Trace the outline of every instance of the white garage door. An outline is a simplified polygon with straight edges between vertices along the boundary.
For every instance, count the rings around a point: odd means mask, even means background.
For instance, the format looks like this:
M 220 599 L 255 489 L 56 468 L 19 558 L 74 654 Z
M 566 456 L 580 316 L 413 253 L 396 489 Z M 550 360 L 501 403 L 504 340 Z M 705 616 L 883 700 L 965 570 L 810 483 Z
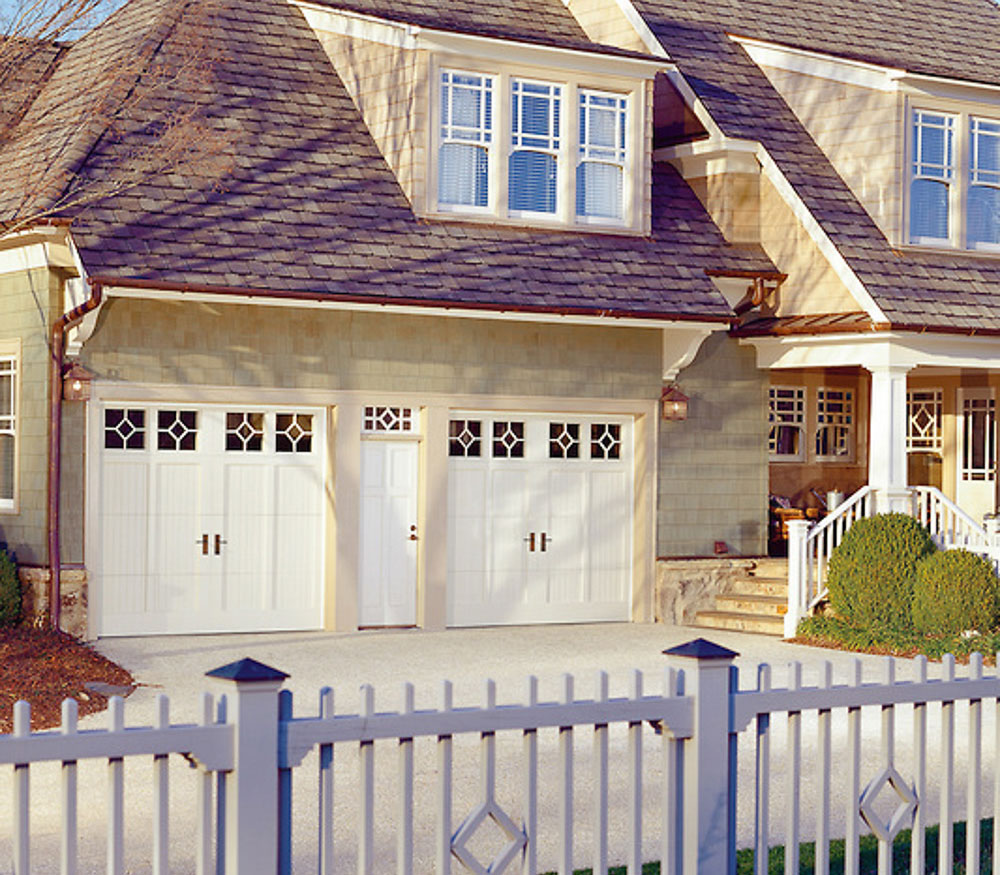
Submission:
M 631 420 L 619 418 L 457 412 L 449 425 L 449 626 L 616 620 L 630 618 L 633 462 Z
M 101 412 L 98 462 L 100 546 L 96 562 L 101 635 L 301 629 L 321 627 L 324 415 L 320 410 L 174 405 L 106 405 Z

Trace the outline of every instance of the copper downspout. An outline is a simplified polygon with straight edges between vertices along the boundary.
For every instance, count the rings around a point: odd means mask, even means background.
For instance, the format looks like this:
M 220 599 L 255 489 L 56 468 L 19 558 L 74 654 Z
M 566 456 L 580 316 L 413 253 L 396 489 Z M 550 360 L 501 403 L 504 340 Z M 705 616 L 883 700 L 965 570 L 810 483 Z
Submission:
M 50 573 L 49 590 L 50 619 L 53 629 L 60 629 L 61 594 L 60 511 L 61 477 L 61 439 L 65 337 L 66 332 L 81 322 L 84 317 L 99 306 L 102 300 L 102 286 L 100 282 L 91 282 L 91 293 L 89 298 L 77 307 L 61 316 L 53 325 L 51 336 L 50 405 L 47 496 L 48 506 L 47 524 L 49 569 Z

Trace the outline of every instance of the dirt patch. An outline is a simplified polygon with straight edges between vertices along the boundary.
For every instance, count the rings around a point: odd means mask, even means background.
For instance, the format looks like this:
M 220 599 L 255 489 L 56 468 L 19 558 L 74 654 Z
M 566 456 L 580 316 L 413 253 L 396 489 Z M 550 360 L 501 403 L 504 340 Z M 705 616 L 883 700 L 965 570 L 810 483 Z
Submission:
M 55 727 L 61 723 L 61 706 L 64 698 L 75 698 L 81 716 L 106 709 L 110 694 L 129 694 L 137 685 L 129 672 L 103 656 L 88 645 L 65 633 L 46 629 L 17 628 L 0 630 L 0 733 L 11 733 L 13 728 L 13 704 L 20 699 L 31 704 L 33 730 Z

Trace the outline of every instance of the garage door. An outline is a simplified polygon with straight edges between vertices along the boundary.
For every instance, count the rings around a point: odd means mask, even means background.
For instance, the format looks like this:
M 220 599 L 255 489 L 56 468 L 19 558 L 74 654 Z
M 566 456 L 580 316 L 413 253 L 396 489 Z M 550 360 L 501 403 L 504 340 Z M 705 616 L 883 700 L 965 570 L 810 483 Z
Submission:
M 449 427 L 449 626 L 625 620 L 630 618 L 633 460 L 631 420 L 600 417 L 549 416 L 468 412 L 454 414 Z
M 101 635 L 117 635 L 319 628 L 321 622 L 324 415 L 320 409 L 173 406 L 107 405 L 101 411 L 99 489 L 100 551 L 96 561 Z

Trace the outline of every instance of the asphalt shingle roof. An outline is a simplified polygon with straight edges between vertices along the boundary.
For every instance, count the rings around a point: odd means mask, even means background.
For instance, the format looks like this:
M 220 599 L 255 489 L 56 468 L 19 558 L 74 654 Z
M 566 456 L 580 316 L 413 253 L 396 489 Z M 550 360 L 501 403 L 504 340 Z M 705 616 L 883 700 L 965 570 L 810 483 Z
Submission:
M 198 101 L 207 128 L 233 132 L 233 168 L 221 182 L 193 171 L 158 174 L 79 213 L 73 222 L 73 236 L 89 275 L 151 283 L 238 287 L 409 302 L 723 319 L 732 312 L 705 274 L 705 268 L 774 271 L 761 249 L 728 246 L 690 189 L 669 166 L 655 168 L 652 233 L 650 237 L 418 220 L 302 14 L 283 0 L 216 0 L 210 16 L 186 15 L 165 34 L 160 0 L 133 0 L 108 23 L 72 49 L 38 101 L 56 103 L 61 90 L 86 80 L 87 69 L 110 63 L 154 31 L 163 39 L 156 63 L 179 63 L 192 41 L 208 40 L 219 49 L 211 84 L 202 92 L 183 94 L 153 89 L 142 106 L 155 118 L 167 102 Z M 82 177 L 99 180 L 127 165 L 145 136 L 141 118 L 124 136 L 82 137 Z M 10 160 L 31 160 L 15 151 Z
M 794 24 L 806 14 L 794 0 L 751 3 L 738 0 L 723 4 L 717 0 L 636 0 L 640 12 L 726 135 L 760 141 L 893 325 L 943 330 L 1000 332 L 1000 261 L 970 253 L 895 250 L 771 83 L 740 45 L 729 38 L 728 34 L 747 30 L 751 10 L 759 11 L 762 22 L 752 35 L 776 39 L 779 19 L 784 15 Z M 915 14 L 930 4 L 904 4 L 913 14 L 907 16 L 908 26 L 898 33 L 885 28 L 898 26 L 904 3 L 888 4 L 898 18 L 878 31 L 888 46 L 900 46 L 915 27 Z M 829 47 L 858 24 L 849 20 L 855 12 L 858 21 L 870 21 L 874 11 L 863 12 L 861 3 L 841 2 L 832 6 L 845 19 L 832 28 Z M 977 19 L 984 29 L 971 45 L 997 44 L 992 50 L 1000 60 L 1000 12 L 990 9 Z M 944 0 L 935 6 L 942 17 L 933 24 L 945 34 L 962 31 L 954 20 L 961 10 L 946 14 L 946 6 L 979 8 L 979 0 Z M 998 68 L 982 72 L 981 81 L 999 74 Z

